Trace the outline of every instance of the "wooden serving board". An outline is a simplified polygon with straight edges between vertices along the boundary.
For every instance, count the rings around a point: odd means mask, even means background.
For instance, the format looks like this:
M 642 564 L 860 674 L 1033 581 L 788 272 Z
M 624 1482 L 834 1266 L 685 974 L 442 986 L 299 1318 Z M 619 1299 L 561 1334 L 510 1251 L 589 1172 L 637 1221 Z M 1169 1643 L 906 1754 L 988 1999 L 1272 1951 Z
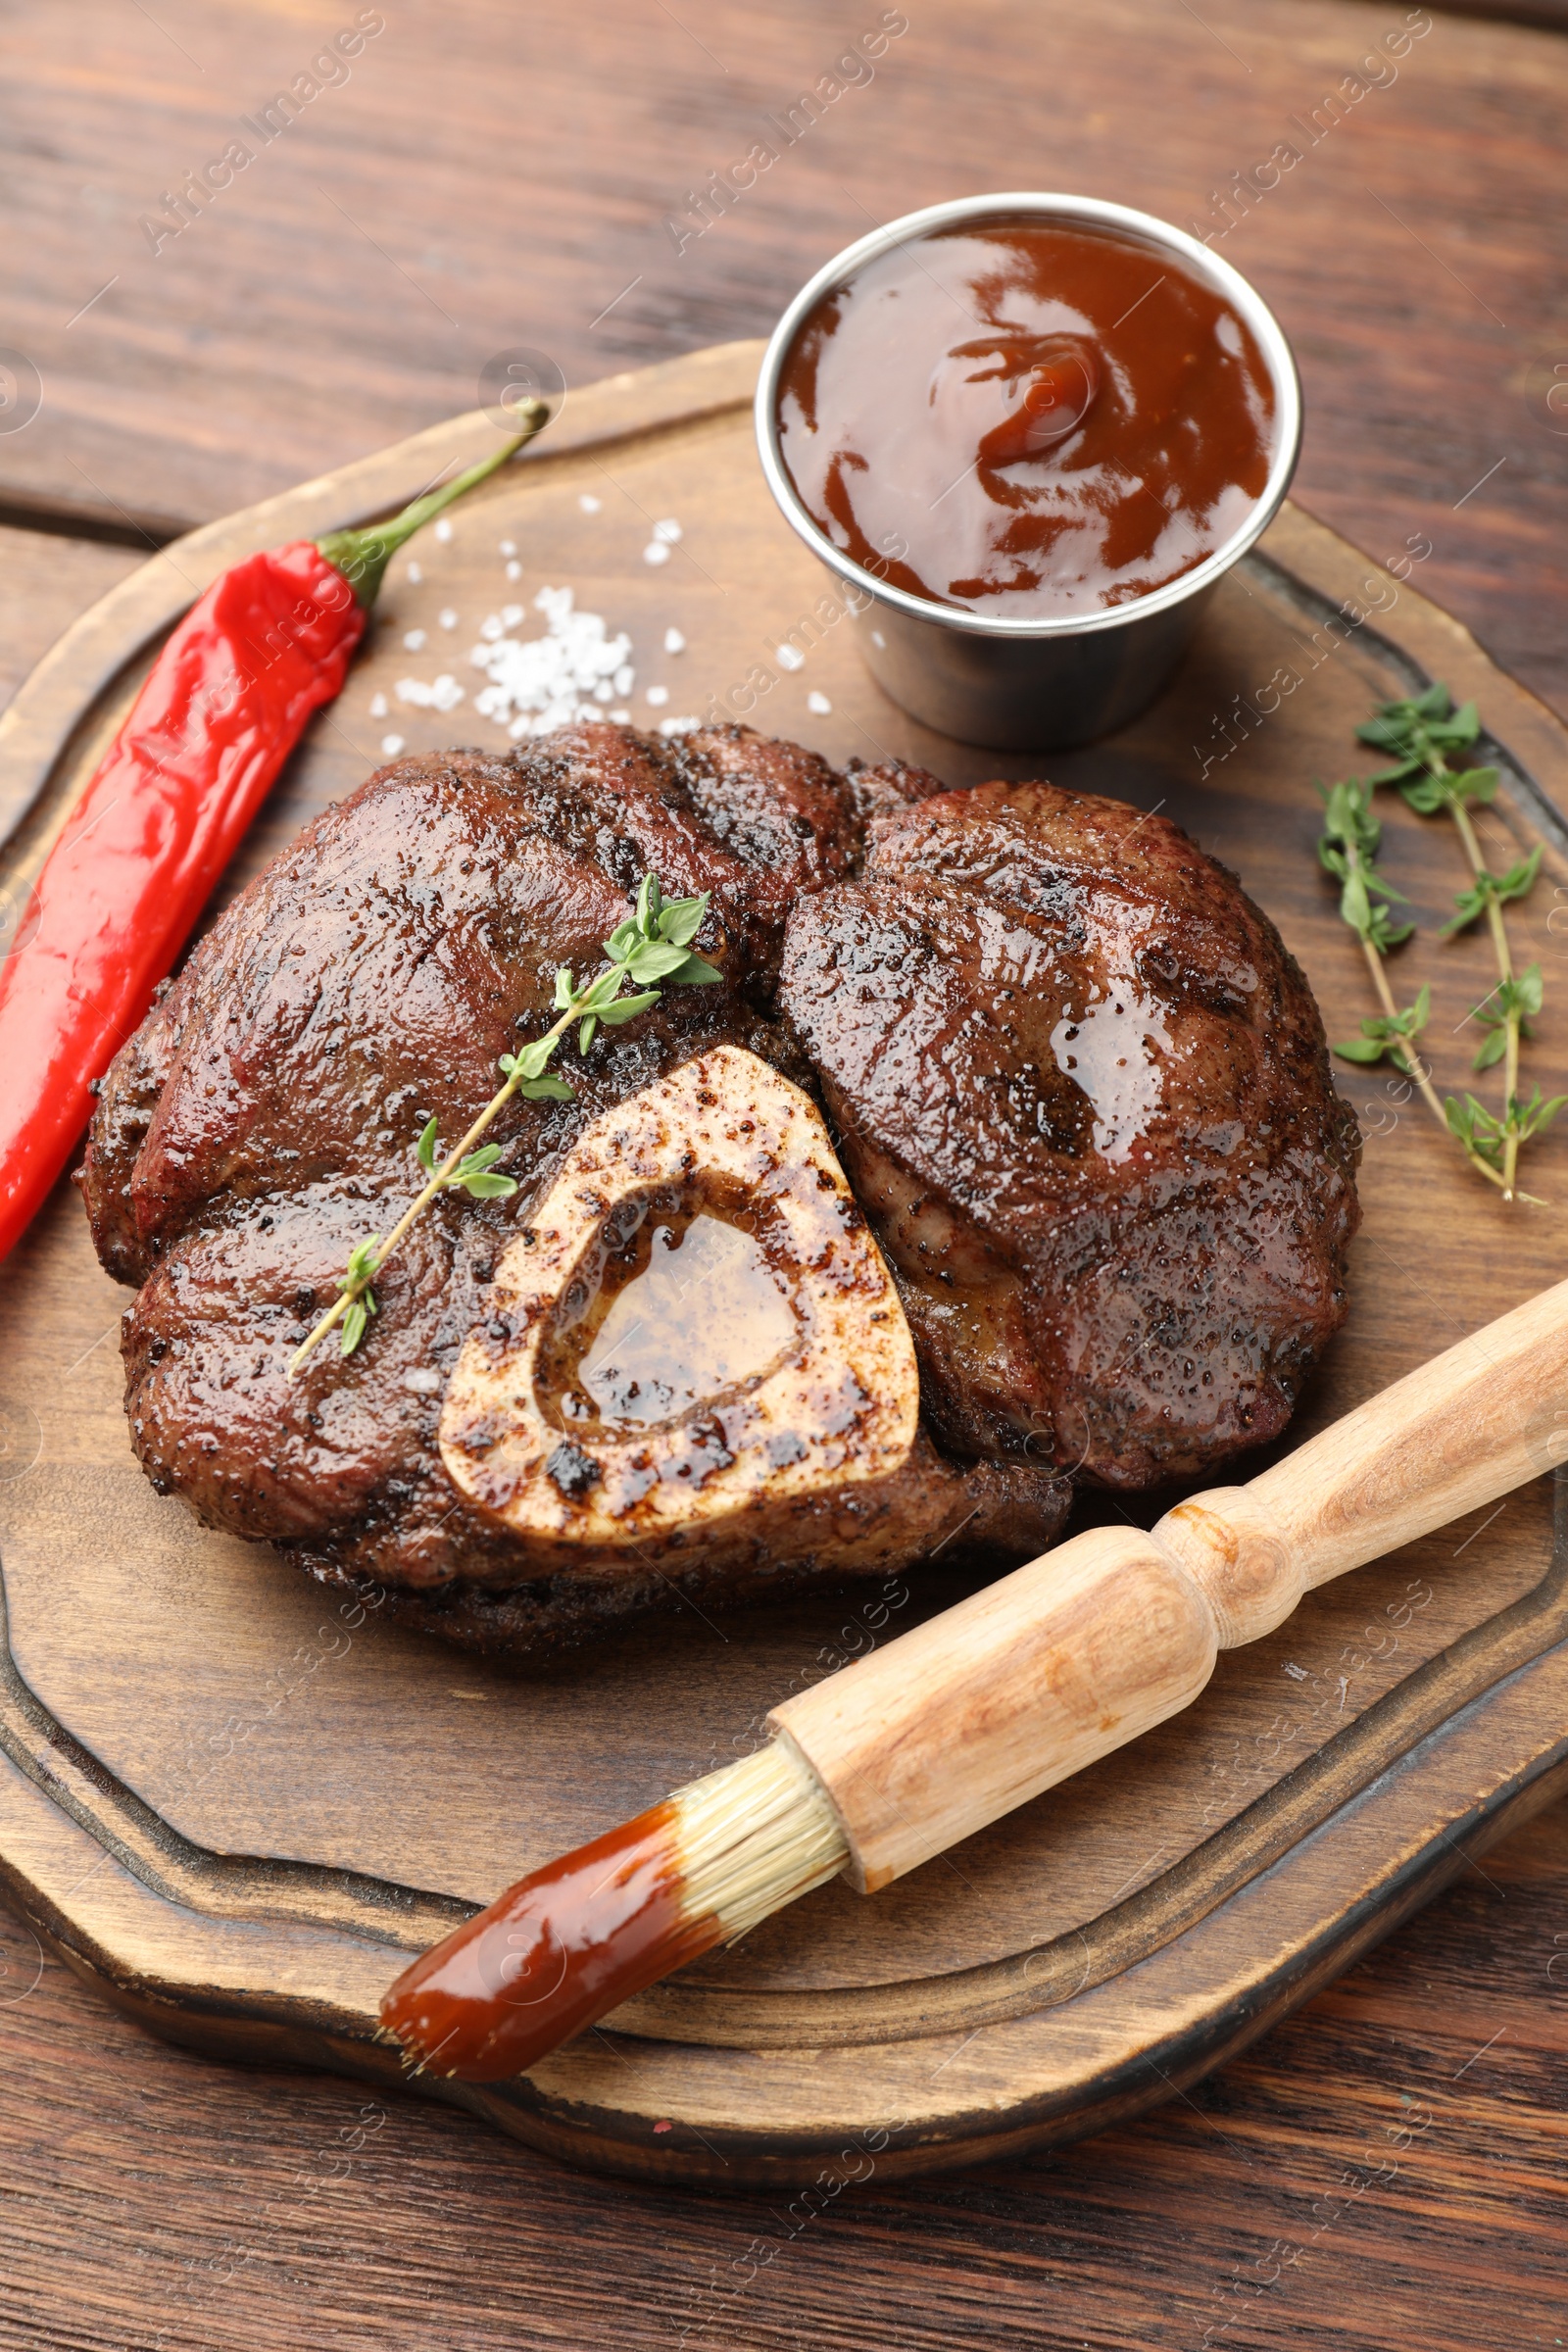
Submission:
M 605 2029 L 504 2086 L 418 2085 L 571 2160 L 654 2178 L 803 2187 L 823 2172 L 925 2170 L 1091 2132 L 1192 2082 L 1329 1979 L 1568 1777 L 1568 1596 L 1548 1480 L 1494 1510 L 1314 1594 L 1275 1637 L 1224 1656 L 1200 1703 L 1143 1741 L 870 1900 L 837 1883 L 629 2005 Z M 312 1587 L 266 1549 L 209 1534 L 140 1476 L 122 1420 L 117 1290 L 96 1266 L 75 1194 L 65 1186 L 5 1269 L 0 1299 L 0 1873 L 29 1919 L 78 1970 L 159 2034 L 216 2053 L 331 2068 L 387 2085 L 400 2072 L 371 2035 L 378 1994 L 411 1954 L 524 1870 L 756 1743 L 768 1705 L 957 1595 L 943 1563 L 765 1613 L 680 1616 L 626 1646 L 534 1675 L 477 1662 Z M 1370 1008 L 1362 963 L 1316 863 L 1314 785 L 1358 765 L 1351 730 L 1375 700 L 1438 675 L 1482 704 L 1505 786 L 1481 827 L 1496 868 L 1543 841 L 1546 870 L 1513 926 L 1549 985 L 1527 1074 L 1551 1092 L 1568 1047 L 1568 732 L 1418 591 L 1421 550 L 1391 550 L 1400 580 L 1294 509 L 1218 594 L 1179 681 L 1147 718 L 1110 743 L 1049 760 L 984 754 L 924 734 L 872 688 L 813 564 L 773 511 L 755 461 L 748 405 L 760 346 L 740 343 L 575 393 L 542 444 L 409 551 L 341 704 L 323 714 L 275 793 L 225 894 L 380 760 L 389 731 L 416 750 L 505 738 L 471 712 L 479 620 L 556 587 L 633 637 L 638 723 L 723 708 L 840 760 L 904 755 L 959 783 L 1035 773 L 1167 811 L 1241 873 L 1303 961 L 1337 1038 Z M 1552 1206 L 1505 1208 L 1386 1071 L 1341 1073 L 1367 1135 L 1350 1319 L 1299 1411 L 1302 1435 L 1562 1273 L 1568 1223 L 1568 1126 L 1530 1149 L 1530 1183 Z M 486 420 L 469 416 L 185 538 L 130 575 L 70 630 L 0 719 L 0 920 L 24 929 L 27 885 L 173 617 L 221 566 L 254 548 L 377 515 L 492 442 Z M 1463 1086 L 1477 1031 L 1466 1009 L 1493 985 L 1485 940 L 1436 940 L 1460 876 L 1452 833 L 1388 802 L 1386 860 L 1423 928 L 1396 985 L 1434 984 L 1431 1044 L 1441 1090 Z M 469 698 L 450 716 L 397 704 L 397 681 L 450 670 Z M 643 560 L 663 516 L 684 532 L 663 564 Z M 775 653 L 790 630 L 814 641 L 799 668 Z

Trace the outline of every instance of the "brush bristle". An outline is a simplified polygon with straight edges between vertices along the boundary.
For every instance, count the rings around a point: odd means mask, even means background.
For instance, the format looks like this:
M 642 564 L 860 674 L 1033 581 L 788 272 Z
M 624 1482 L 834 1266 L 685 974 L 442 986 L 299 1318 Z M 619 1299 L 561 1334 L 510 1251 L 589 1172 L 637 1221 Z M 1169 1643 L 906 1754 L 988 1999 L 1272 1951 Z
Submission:
M 686 1920 L 716 1919 L 722 1942 L 732 1942 L 778 1909 L 839 1873 L 849 1858 L 849 1847 L 838 1818 L 817 1778 L 791 1743 L 776 1739 L 759 1751 L 675 1792 L 670 1800 L 680 1880 L 680 1908 Z

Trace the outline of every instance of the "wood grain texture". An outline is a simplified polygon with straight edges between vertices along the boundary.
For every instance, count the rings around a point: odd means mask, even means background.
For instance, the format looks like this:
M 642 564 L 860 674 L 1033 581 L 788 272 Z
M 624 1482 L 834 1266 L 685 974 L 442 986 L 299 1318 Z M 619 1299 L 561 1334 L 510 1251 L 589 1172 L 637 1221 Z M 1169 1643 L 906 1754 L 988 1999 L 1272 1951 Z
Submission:
M 1568 1808 L 1558 1806 L 1493 1851 L 1450 1891 L 1250 2053 L 1143 2121 L 1069 2149 L 934 2180 L 889 2181 L 874 2168 L 817 2212 L 808 2172 L 789 2191 L 722 2199 L 568 2174 L 528 2148 L 477 2133 L 465 2118 L 324 2079 L 214 2065 L 130 2032 L 1 1911 L 0 2343 L 10 2352 L 513 2352 L 520 2342 L 616 2352 L 947 2352 L 972 2344 L 1033 2352 L 1198 2352 L 1205 2337 L 1244 2352 L 1532 2351 L 1562 2333 L 1561 2082 L 1568 2056 Z
M 883 2174 L 983 2157 L 1124 2117 L 1161 2082 L 1186 2085 L 1338 1971 L 1561 1780 L 1568 1721 L 1568 1574 L 1540 1481 L 1490 1521 L 1440 1536 L 1311 1598 L 1287 1630 L 1226 1659 L 1197 1708 L 872 1902 L 833 1886 L 651 1993 L 515 2084 L 439 2092 L 556 2152 L 641 2175 L 781 2181 L 846 2132 L 884 2132 Z M 689 1614 L 558 1677 L 519 1679 L 437 1652 L 357 1605 L 335 1614 L 262 1550 L 203 1534 L 129 1460 L 112 1348 L 118 1297 L 91 1259 L 74 1200 L 63 1194 L 8 1266 L 3 1345 L 12 1451 L 0 1500 L 12 1668 L 0 1697 L 0 1857 L 34 1917 L 144 2021 L 206 2046 L 339 2066 L 384 2085 L 394 2073 L 369 2036 L 378 1988 L 459 1910 L 758 1738 L 767 1705 L 952 1596 L 950 1573 L 911 1576 L 824 1619 L 819 1600 L 723 1627 Z M 491 602 L 568 582 L 632 636 L 639 674 L 704 709 L 733 704 L 745 679 L 763 719 L 840 759 L 867 744 L 976 781 L 999 760 L 927 736 L 875 694 L 846 630 L 822 627 L 800 670 L 758 661 L 812 612 L 818 576 L 760 488 L 746 405 L 757 349 L 739 345 L 608 382 L 577 401 L 555 444 L 492 481 L 398 573 L 350 691 L 302 748 L 225 888 L 364 769 L 383 696 L 416 747 L 447 738 L 451 719 L 396 700 L 396 682 Z M 1308 966 L 1335 1030 L 1353 1027 L 1364 979 L 1312 857 L 1317 806 L 1301 774 L 1339 769 L 1368 702 L 1444 664 L 1484 703 L 1504 783 L 1485 821 L 1491 860 L 1540 837 L 1551 890 L 1568 890 L 1563 825 L 1548 795 L 1568 774 L 1568 733 L 1420 594 L 1292 509 L 1216 599 L 1178 685 L 1124 737 L 1054 763 L 1062 779 L 1168 809 L 1238 865 Z M 1298 1418 L 1309 1431 L 1558 1271 L 1564 1208 L 1511 1215 L 1373 1073 L 1353 1316 Z M 20 878 L 65 813 L 168 618 L 171 549 L 84 619 L 98 667 L 80 684 L 50 663 L 15 702 L 1 745 L 13 783 L 51 739 L 65 746 L 11 852 Z M 299 517 L 398 496 L 406 472 L 466 451 L 469 417 L 299 493 Z M 1388 854 L 1430 929 L 1454 888 L 1451 845 L 1394 804 Z M 1463 1068 L 1465 1010 L 1491 982 L 1474 939 L 1432 962 L 1444 1082 Z M 1411 1258 L 1407 1203 L 1420 1195 L 1422 1239 L 1468 1268 L 1463 1296 L 1441 1297 Z M 686 524 L 668 571 L 640 562 L 651 516 Z M 1561 1058 L 1568 1009 L 1553 993 L 1533 1054 Z M 1527 914 L 1552 950 L 1545 881 Z M 1538 1152 L 1544 1184 L 1568 1148 L 1556 1134 Z M 255 512 L 226 525 L 236 547 L 254 544 Z M 200 560 L 220 561 L 225 529 L 208 528 Z M 1258 682 L 1290 676 L 1271 710 Z M 685 650 L 660 650 L 677 615 Z
M 444 2112 L 393 2101 L 365 2154 L 345 2149 L 359 2096 L 343 2083 L 218 2069 L 126 2031 L 52 1961 L 32 1998 L 0 2010 L 8 2094 L 0 2108 L 0 2340 L 22 2346 L 266 2346 L 577 2343 L 747 2345 L 1200 2344 L 1206 2328 L 1241 2346 L 1522 2348 L 1560 2334 L 1560 2160 L 1568 1820 L 1558 1808 L 1253 2051 L 1141 2125 L 1074 2149 L 938 2181 L 856 2190 L 802 2231 L 774 2198 L 731 2205 L 572 2176 Z M 1390 11 L 1307 1 L 1203 16 L 1255 67 L 1249 76 L 1175 7 L 924 10 L 913 100 L 888 71 L 844 101 L 758 196 L 676 260 L 661 254 L 656 214 L 709 168 L 744 151 L 730 123 L 756 115 L 662 14 L 643 5 L 554 24 L 550 42 L 474 39 L 496 8 L 400 12 L 407 58 L 396 102 L 332 131 L 327 97 L 306 123 L 313 152 L 267 159 L 305 182 L 311 167 L 407 270 L 459 268 L 491 306 L 459 365 L 413 347 L 406 331 L 423 298 L 328 208 L 313 225 L 256 176 L 234 232 L 216 215 L 181 240 L 178 296 L 116 318 L 88 354 L 67 316 L 130 257 L 141 195 L 202 154 L 204 83 L 158 29 L 196 49 L 197 11 L 50 13 L 35 3 L 8 20 L 9 273 L 49 345 L 47 423 L 0 446 L 0 484 L 53 512 L 74 501 L 129 536 L 133 474 L 164 521 L 209 515 L 470 402 L 474 352 L 514 341 L 595 344 L 646 291 L 585 327 L 584 265 L 607 302 L 653 251 L 665 270 L 621 348 L 678 345 L 763 327 L 808 270 L 876 216 L 973 184 L 1072 183 L 1184 215 L 1235 167 L 1271 149 L 1279 117 L 1320 97 Z M 1224 246 L 1281 306 L 1303 358 L 1312 416 L 1300 495 L 1381 553 L 1432 527 L 1436 591 L 1544 690 L 1564 699 L 1558 574 L 1563 494 L 1545 400 L 1565 345 L 1548 207 L 1565 68 L 1549 39 L 1444 22 L 1399 86 L 1371 98 Z M 226 1642 L 264 1678 L 280 1661 L 247 1647 L 246 1611 L 220 1594 L 215 1635 L 160 1683 L 154 1629 L 135 1664 L 189 1753 L 187 1804 L 270 1764 L 287 1723 L 253 1706 L 250 1762 L 215 1753 L 211 1649 Z M 329 17 L 236 4 L 198 19 L 230 74 L 207 120 L 252 104 Z M 697 28 L 779 101 L 828 14 L 715 3 Z M 94 595 L 103 549 L 10 541 L 0 592 L 12 674 L 55 632 L 37 619 L 73 563 Z M 1260 1796 L 1318 1697 L 1260 1731 L 1244 1701 L 1214 1719 L 1213 1781 L 1194 1821 L 1220 1817 L 1233 1787 Z M 1410 1347 L 1452 1311 L 1453 1258 L 1419 1235 L 1408 1283 L 1379 1257 L 1380 1309 Z M 1391 2183 L 1360 2161 L 1387 2115 L 1436 2089 L 1444 2120 Z M 1487 667 L 1440 612 L 1403 611 L 1402 640 L 1465 693 Z M 1477 1553 L 1497 1574 L 1509 1514 L 1441 1569 L 1413 1623 L 1463 1636 L 1451 1588 Z M 787 1679 L 865 1629 L 801 1622 L 781 1659 Z M 1428 923 L 1442 916 L 1448 876 L 1412 828 L 1399 853 L 1419 869 Z M 1506 340 L 1446 276 L 1475 242 Z M 667 1759 L 698 1771 L 729 1751 L 671 1725 Z M 1102 1898 L 1141 1867 L 1152 1848 L 1112 1837 Z M 1312 974 L 1335 1021 L 1364 1008 L 1319 958 Z M 1371 182 L 1435 248 L 1428 262 L 1366 200 Z M 920 1920 L 897 1914 L 893 1970 L 929 1949 Z M 1404 1651 L 1356 1670 L 1358 1699 L 1402 1671 Z M 1345 749 L 1325 726 L 1302 765 L 1339 773 Z M 377 1719 L 370 1690 L 333 1729 L 350 1741 Z M 976 1883 L 1004 1911 L 1010 1877 L 981 1856 Z M 24 1930 L 5 1959 L 29 1984 L 37 1956 Z M 172 1576 L 176 1610 L 202 1588 L 184 1559 Z M 451 1698 L 450 1728 L 501 1696 Z M 1531 721 L 1512 713 L 1508 738 L 1531 764 Z M 318 1705 L 307 1674 L 283 1712 Z M 137 1623 L 133 1580 L 111 1596 Z M 1454 511 L 1498 454 L 1508 463 Z
M 542 346 L 574 383 L 729 336 L 764 332 L 808 273 L 876 220 L 976 187 L 1064 186 L 1223 225 L 1213 196 L 1290 140 L 1303 158 L 1220 245 L 1276 306 L 1301 359 L 1309 418 L 1299 495 L 1352 539 L 1381 553 L 1422 529 L 1436 542 L 1437 592 L 1520 672 L 1568 709 L 1568 662 L 1550 606 L 1568 515 L 1559 367 L 1568 359 L 1551 187 L 1568 91 L 1568 49 L 1553 33 L 1448 14 L 1340 119 L 1324 103 L 1408 13 L 1398 0 L 1271 0 L 1192 11 L 1171 0 L 925 0 L 865 80 L 832 102 L 740 200 L 677 251 L 687 193 L 737 161 L 883 12 L 831 0 L 710 0 L 700 24 L 652 0 L 564 13 L 541 45 L 498 0 L 396 9 L 351 70 L 155 255 L 139 223 L 357 13 L 326 0 L 236 0 L 218 11 L 180 0 L 148 12 L 94 0 L 63 13 L 30 0 L 8 17 L 7 341 L 31 355 L 45 399 L 35 422 L 0 440 L 0 497 L 177 525 L 220 514 L 472 405 L 479 368 L 499 350 Z
M 127 573 L 139 569 L 145 557 L 122 549 L 60 538 L 41 542 L 38 534 L 0 527 L 0 709 L 7 705 L 22 682 L 87 605 L 95 602 Z

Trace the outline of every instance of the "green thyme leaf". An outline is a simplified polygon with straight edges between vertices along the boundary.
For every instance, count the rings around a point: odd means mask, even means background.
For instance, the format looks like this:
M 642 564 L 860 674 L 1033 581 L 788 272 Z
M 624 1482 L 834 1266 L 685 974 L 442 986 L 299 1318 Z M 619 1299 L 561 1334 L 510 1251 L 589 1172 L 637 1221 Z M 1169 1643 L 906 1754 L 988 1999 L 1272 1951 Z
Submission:
M 515 1054 L 502 1056 L 500 1066 L 510 1079 L 532 1081 L 542 1076 L 559 1041 L 555 1033 L 521 1048 Z
M 355 1291 L 368 1283 L 377 1269 L 379 1236 L 370 1236 L 353 1246 L 345 1273 L 338 1281 L 337 1288 L 341 1291 Z
M 622 968 L 637 982 L 643 984 L 676 976 L 688 960 L 688 952 L 683 948 L 664 940 L 641 941 L 629 954 Z
M 1465 1146 L 1492 1166 L 1500 1167 L 1508 1128 L 1471 1095 L 1467 1094 L 1462 1104 L 1453 1098 L 1446 1098 L 1445 1107 L 1449 1127 Z
M 1401 1050 L 1425 1029 L 1430 1013 L 1430 988 L 1424 985 L 1412 1005 L 1393 1015 L 1379 1015 L 1362 1018 L 1360 1038 L 1336 1045 L 1332 1050 L 1341 1057 L 1358 1064 L 1373 1064 L 1386 1055 L 1407 1074 L 1416 1074 L 1412 1056 Z
M 723 972 L 695 954 L 688 954 L 684 962 L 670 977 L 678 984 L 703 986 L 723 984 Z
M 1451 798 L 1443 782 L 1430 772 L 1421 772 L 1411 780 L 1399 785 L 1401 796 L 1409 807 L 1418 813 L 1427 815 L 1436 814 L 1448 805 Z
M 1543 856 L 1543 845 L 1538 845 L 1534 851 L 1494 883 L 1495 893 L 1500 901 L 1523 900 L 1529 893 L 1539 876 Z
M 659 936 L 676 946 L 689 947 L 696 937 L 708 910 L 710 894 L 705 892 L 699 896 L 666 903 L 659 918 Z
M 1531 1101 L 1528 1104 L 1521 1106 L 1516 1096 L 1510 1102 L 1510 1115 L 1522 1141 L 1544 1129 L 1555 1117 L 1568 1102 L 1568 1096 L 1558 1096 L 1543 1102 L 1539 1087 L 1534 1090 Z
M 1382 830 L 1372 811 L 1373 780 L 1350 777 L 1329 789 L 1317 786 L 1325 804 L 1323 832 L 1318 843 L 1319 863 L 1342 883 L 1340 910 L 1343 919 L 1369 946 L 1383 955 L 1412 936 L 1414 924 L 1394 925 L 1388 913 L 1388 902 L 1403 903 L 1404 895 L 1378 873 L 1374 864 Z
M 661 991 L 650 989 L 620 998 L 604 1007 L 596 1017 L 606 1026 L 617 1026 L 629 1020 L 661 1001 Z
M 574 999 L 571 1009 L 574 1013 L 601 1012 L 617 998 L 630 968 L 630 958 L 601 970 Z

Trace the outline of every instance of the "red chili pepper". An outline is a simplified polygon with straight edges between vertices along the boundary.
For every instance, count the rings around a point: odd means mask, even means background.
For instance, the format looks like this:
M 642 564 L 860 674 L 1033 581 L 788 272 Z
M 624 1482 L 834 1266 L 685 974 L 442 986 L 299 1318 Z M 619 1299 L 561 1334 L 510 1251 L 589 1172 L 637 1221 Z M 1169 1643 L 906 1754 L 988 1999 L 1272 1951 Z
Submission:
M 338 695 L 392 555 L 422 523 L 502 464 L 548 419 L 541 404 L 527 431 L 381 527 L 336 533 L 253 556 L 220 576 L 174 628 L 115 741 L 49 854 L 0 975 L 0 1259 L 5 1256 L 47 1196 L 90 1115 L 92 1086 L 141 1020 L 313 711 Z

